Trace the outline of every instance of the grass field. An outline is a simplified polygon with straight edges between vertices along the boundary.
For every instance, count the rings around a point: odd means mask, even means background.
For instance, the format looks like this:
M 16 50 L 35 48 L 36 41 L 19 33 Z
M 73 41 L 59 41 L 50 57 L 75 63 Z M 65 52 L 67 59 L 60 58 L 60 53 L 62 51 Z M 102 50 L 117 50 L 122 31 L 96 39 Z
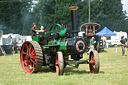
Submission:
M 70 66 L 67 66 L 64 71 L 64 75 L 62 76 L 57 76 L 55 72 L 51 70 L 47 67 L 42 67 L 41 71 L 39 73 L 33 74 L 26 74 L 23 70 L 20 63 L 20 55 L 18 54 L 14 55 L 16 56 L 10 55 L 4 56 L 0 56 L 0 85 L 128 85 L 128 56 L 122 58 L 121 53 L 121 49 L 119 46 L 117 49 L 118 54 L 117 52 L 116 54 L 116 48 L 112 47 L 114 48 L 109 48 L 104 50 L 106 51 L 99 53 L 100 59 L 100 73 L 96 74 L 91 74 L 89 71 L 89 65 L 87 64 L 80 65 L 78 69 Z M 88 54 L 87 56 L 85 52 L 85 58 L 88 58 Z M 128 51 L 125 53 L 128 55 Z

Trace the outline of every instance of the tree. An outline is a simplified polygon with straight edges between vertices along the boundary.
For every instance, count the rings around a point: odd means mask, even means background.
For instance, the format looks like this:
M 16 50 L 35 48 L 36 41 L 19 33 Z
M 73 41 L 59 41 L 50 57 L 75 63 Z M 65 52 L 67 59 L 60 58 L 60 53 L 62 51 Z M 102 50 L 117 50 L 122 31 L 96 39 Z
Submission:
M 38 28 L 42 25 L 46 28 L 51 28 L 49 27 L 53 24 L 59 23 L 60 24 L 66 24 L 71 26 L 71 19 L 69 7 L 72 6 L 78 6 L 78 26 L 80 27 L 82 24 L 87 23 L 88 23 L 88 0 L 39 0 L 38 4 L 36 4 L 32 2 L 34 0 L 12 0 L 7 2 L 6 0 L 0 0 L 1 1 L 0 4 L 0 25 L 0 29 L 4 31 L 4 33 L 10 33 L 8 32 L 23 34 L 25 35 L 30 34 L 30 31 L 32 23 L 35 22 L 37 23 L 37 28 L 40 29 Z M 97 23 L 101 24 L 102 28 L 105 26 L 107 26 L 110 30 L 114 30 L 118 31 L 122 30 L 123 31 L 128 31 L 126 28 L 128 27 L 127 22 L 128 24 L 128 20 L 126 18 L 126 13 L 122 11 L 122 7 L 121 0 L 91 0 L 91 22 L 93 23 Z
M 26 14 L 26 11 L 24 11 L 25 9 L 28 10 L 28 4 L 29 4 L 28 2 L 32 0 L 23 1 L 25 0 L 19 0 L 5 1 L 1 0 L 0 3 L 0 16 L 1 16 L 0 18 L 1 22 L 4 26 L 6 28 L 2 29 L 4 28 L 0 28 L 0 29 L 4 31 L 4 33 L 17 33 L 22 34 L 24 17 L 25 15 L 23 14 Z
M 22 19 L 21 17 L 22 25 L 23 30 L 21 31 L 23 35 L 26 35 L 30 34 L 30 31 L 32 24 L 35 20 L 34 14 L 33 13 L 33 9 L 32 11 L 33 7 L 31 7 L 35 4 L 32 3 L 32 0 L 25 0 L 27 1 L 22 1 L 21 7 L 22 7 L 21 11 Z
M 113 30 L 119 31 L 123 28 L 121 27 L 125 27 L 125 17 L 126 19 L 124 12 L 123 14 L 121 0 L 106 0 L 108 1 L 104 0 L 96 0 L 92 2 L 92 17 L 94 16 L 94 18 L 92 18 L 92 22 L 93 21 L 98 23 L 101 24 L 102 28 L 106 26 L 110 29 Z
M 0 19 L 2 24 L 3 22 L 5 26 L 6 25 L 7 28 L 5 29 L 3 29 L 5 33 L 9 31 L 12 32 L 14 32 L 15 29 L 15 32 L 19 32 L 18 31 L 17 27 L 18 28 L 20 29 L 20 24 L 19 23 L 15 24 L 17 21 L 18 23 L 18 19 L 21 18 L 21 15 L 19 11 L 20 11 L 20 6 L 19 8 L 20 3 L 18 2 L 1 2 L 0 5 L 0 14 L 1 18 Z M 18 9 L 15 9 L 16 8 Z
M 69 8 L 71 5 L 75 5 L 79 4 L 80 1 L 78 0 L 39 0 L 39 2 L 35 8 L 34 11 L 36 13 L 35 16 L 37 19 L 37 16 L 41 16 L 38 18 L 40 25 L 43 25 L 48 28 L 49 27 L 53 24 L 57 23 L 62 24 L 68 24 L 70 25 L 71 20 L 70 16 L 70 12 Z

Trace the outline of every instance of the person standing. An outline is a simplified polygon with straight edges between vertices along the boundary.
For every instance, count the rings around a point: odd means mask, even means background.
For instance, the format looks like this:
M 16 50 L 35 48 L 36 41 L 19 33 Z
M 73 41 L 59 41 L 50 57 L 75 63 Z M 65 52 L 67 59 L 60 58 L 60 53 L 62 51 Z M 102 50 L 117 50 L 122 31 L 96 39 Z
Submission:
M 32 40 L 33 38 L 36 34 L 36 24 L 35 21 L 32 25 L 31 32 L 31 34 Z
M 11 33 L 8 37 L 10 39 L 12 39 Z
M 90 40 L 90 49 L 87 53 L 89 54 L 93 49 L 94 51 L 94 45 L 96 42 L 94 37 L 93 36 Z
M 103 49 L 106 48 L 106 37 L 104 36 L 102 36 L 101 39 L 103 42 Z
M 44 32 L 44 27 L 42 26 L 41 25 L 40 30 Z
M 126 47 L 125 42 L 124 36 L 122 36 L 120 41 L 122 50 L 122 56 L 124 56 L 125 52 L 125 45 Z
M 14 48 L 15 54 L 19 52 L 17 50 L 18 46 L 18 43 L 16 42 L 16 38 L 13 43 L 12 43 Z
M 20 38 L 19 38 L 18 42 L 19 52 L 21 50 L 22 42 Z

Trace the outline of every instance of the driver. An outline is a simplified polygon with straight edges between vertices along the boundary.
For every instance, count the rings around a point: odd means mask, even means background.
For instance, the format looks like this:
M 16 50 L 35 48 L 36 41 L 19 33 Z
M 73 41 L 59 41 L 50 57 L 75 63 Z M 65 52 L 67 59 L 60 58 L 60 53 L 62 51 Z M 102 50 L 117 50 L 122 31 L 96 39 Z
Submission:
M 35 22 L 32 24 L 31 33 L 32 40 L 33 38 L 36 34 L 36 29 L 35 31 L 36 27 L 36 23 Z

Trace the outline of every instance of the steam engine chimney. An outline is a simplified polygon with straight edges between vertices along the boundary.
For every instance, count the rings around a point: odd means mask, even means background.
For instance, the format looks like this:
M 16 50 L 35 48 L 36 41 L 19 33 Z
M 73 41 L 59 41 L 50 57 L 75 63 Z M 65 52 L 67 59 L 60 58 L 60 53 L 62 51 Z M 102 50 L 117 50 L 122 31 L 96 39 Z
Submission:
M 76 6 L 72 6 L 71 8 L 70 6 L 71 13 L 71 17 L 72 25 L 72 29 L 73 37 L 78 36 L 78 29 L 77 16 L 77 11 L 78 7 Z

